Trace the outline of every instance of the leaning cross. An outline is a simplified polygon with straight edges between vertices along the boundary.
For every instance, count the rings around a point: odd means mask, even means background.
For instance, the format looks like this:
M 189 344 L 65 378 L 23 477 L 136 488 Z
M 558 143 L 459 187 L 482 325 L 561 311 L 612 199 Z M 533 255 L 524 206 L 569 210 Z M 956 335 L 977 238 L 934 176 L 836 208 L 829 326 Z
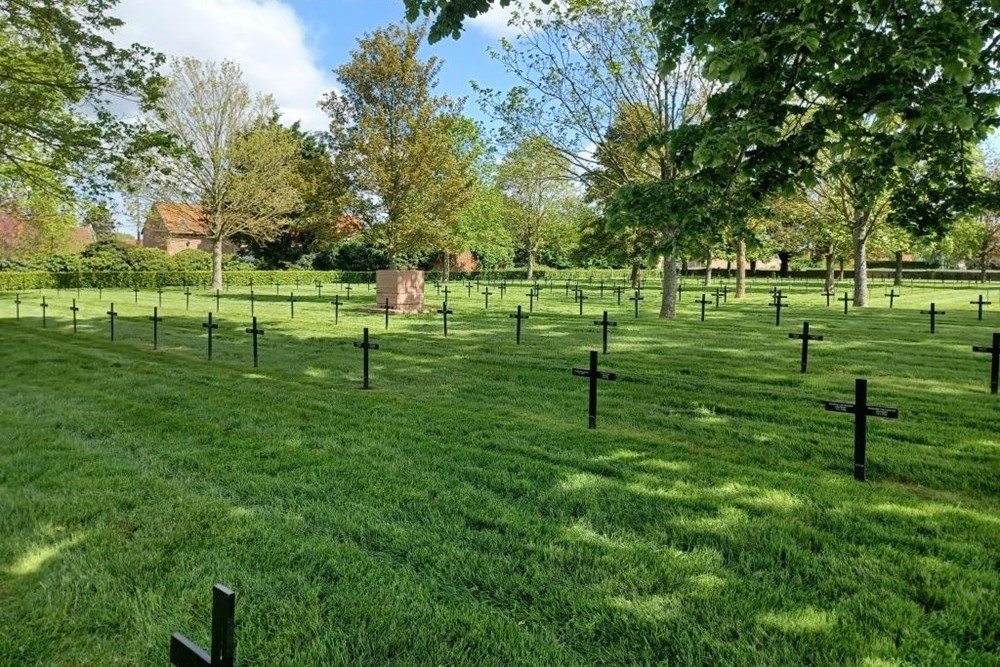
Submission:
M 366 326 L 363 330 L 363 342 L 353 342 L 354 347 L 363 349 L 363 389 L 367 390 L 370 388 L 369 383 L 369 351 L 379 349 L 379 344 L 370 342 L 369 337 L 369 330 Z
M 825 340 L 823 336 L 810 335 L 809 330 L 809 322 L 804 320 L 803 325 L 802 333 L 789 333 L 787 338 L 794 339 L 801 339 L 802 343 L 801 350 L 801 373 L 807 373 L 809 341 L 812 340 L 820 341 Z
M 437 313 L 443 315 L 443 333 L 446 338 L 448 334 L 448 315 L 453 313 L 453 311 L 448 309 L 447 300 L 443 304 L 442 309 L 437 310 Z
M 925 314 L 930 316 L 930 332 L 933 334 L 936 330 L 936 316 L 941 315 L 946 315 L 945 311 L 937 311 L 934 301 L 931 304 L 930 310 L 924 311 L 920 311 L 921 314 Z
M 604 310 L 603 313 L 603 319 L 600 321 L 595 321 L 594 326 L 600 326 L 603 328 L 602 339 L 602 354 L 607 354 L 608 350 L 608 331 L 609 327 L 617 327 L 617 322 L 609 321 L 608 316 L 608 311 Z
M 991 347 L 981 346 L 975 346 L 972 348 L 973 352 L 990 354 L 992 359 L 991 366 L 991 373 L 990 377 L 991 393 L 998 394 L 998 384 L 1000 384 L 1000 333 L 993 333 Z
M 235 654 L 234 617 L 236 596 L 233 591 L 217 583 L 213 588 L 212 630 L 211 641 L 211 654 L 206 654 L 204 650 L 180 633 L 172 633 L 170 643 L 170 663 L 178 667 L 233 667 Z
M 971 305 L 978 305 L 978 320 L 981 321 L 983 316 L 983 307 L 986 305 L 991 305 L 992 302 L 984 300 L 983 295 L 979 293 L 978 300 L 970 302 Z
M 522 314 L 522 306 L 518 305 L 516 314 L 510 314 L 509 317 L 516 319 L 516 344 L 519 345 L 521 340 L 521 336 L 522 320 L 527 320 L 530 316 Z
M 893 407 L 869 406 L 867 400 L 867 379 L 857 377 L 855 387 L 855 404 L 829 401 L 825 402 L 825 410 L 843 413 L 851 413 L 855 415 L 855 427 L 854 476 L 857 481 L 865 481 L 866 452 L 867 438 L 867 416 L 873 416 L 894 419 L 898 418 L 899 414 L 898 409 Z
M 158 323 L 164 319 L 158 316 L 158 307 L 154 307 L 154 311 L 153 316 L 149 318 L 153 323 L 153 348 L 154 350 L 158 349 Z
M 572 374 L 576 376 L 589 378 L 588 428 L 592 429 L 596 429 L 597 417 L 597 398 L 598 380 L 604 380 L 613 381 L 617 379 L 616 373 L 603 371 L 598 371 L 598 354 L 596 350 L 590 351 L 590 363 L 588 369 L 572 368 Z
M 212 312 L 208 311 L 208 318 L 207 322 L 202 323 L 202 327 L 207 329 L 208 335 L 208 360 L 211 361 L 213 353 L 213 331 L 218 328 L 219 324 L 213 323 Z
M 252 327 L 245 329 L 246 333 L 253 335 L 253 354 L 254 368 L 258 368 L 258 336 L 263 336 L 265 332 L 263 329 L 258 327 L 256 316 L 252 317 Z

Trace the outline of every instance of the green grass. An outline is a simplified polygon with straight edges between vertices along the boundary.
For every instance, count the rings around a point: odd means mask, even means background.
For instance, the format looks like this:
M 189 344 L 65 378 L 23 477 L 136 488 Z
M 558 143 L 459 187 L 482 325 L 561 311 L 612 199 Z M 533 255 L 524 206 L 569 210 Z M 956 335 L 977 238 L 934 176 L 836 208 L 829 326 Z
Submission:
M 213 582 L 237 590 L 237 663 L 241 665 L 998 665 L 1000 660 L 1000 401 L 988 389 L 989 357 L 970 350 L 1000 328 L 997 304 L 978 323 L 971 302 L 980 288 L 909 285 L 891 312 L 877 285 L 873 307 L 844 316 L 836 304 L 827 309 L 815 283 L 786 286 L 790 306 L 777 329 L 763 282 L 743 304 L 731 302 L 698 322 L 697 285 L 688 282 L 677 321 L 656 320 L 657 293 L 648 289 L 639 320 L 592 289 L 582 318 L 561 286 L 545 291 L 516 348 L 510 312 L 527 301 L 521 285 L 483 311 L 483 297 L 454 285 L 449 338 L 442 338 L 440 315 L 394 317 L 385 332 L 382 316 L 359 311 L 375 297 L 361 285 L 334 327 L 329 285 L 321 300 L 305 287 L 290 321 L 286 293 L 258 292 L 261 367 L 251 366 L 247 291 L 222 293 L 214 362 L 205 361 L 204 317 L 215 299 L 197 292 L 187 312 L 179 289 L 164 293 L 159 351 L 151 350 L 153 293 L 82 292 L 79 334 L 71 331 L 68 306 L 76 291 L 46 291 L 49 327 L 41 329 L 40 292 L 23 293 L 19 323 L 10 294 L 0 295 L 0 665 L 165 665 L 169 633 L 179 631 L 207 646 Z M 823 400 L 852 400 L 856 376 L 869 377 L 871 403 L 899 406 L 900 420 L 870 420 L 868 483 L 852 480 L 852 417 L 823 411 Z M 591 325 L 605 307 L 619 323 L 600 367 L 620 373 L 618 382 L 601 384 L 599 430 L 586 429 L 586 381 L 569 373 L 600 346 L 600 329 Z M 806 318 L 827 339 L 812 346 L 809 375 L 798 374 L 798 342 L 786 339 Z M 372 353 L 372 392 L 360 391 L 361 353 L 351 345 L 366 325 L 383 348 Z M 947 311 L 933 337 L 920 311 L 933 301 Z M 112 344 L 105 310 L 112 299 L 121 314 Z

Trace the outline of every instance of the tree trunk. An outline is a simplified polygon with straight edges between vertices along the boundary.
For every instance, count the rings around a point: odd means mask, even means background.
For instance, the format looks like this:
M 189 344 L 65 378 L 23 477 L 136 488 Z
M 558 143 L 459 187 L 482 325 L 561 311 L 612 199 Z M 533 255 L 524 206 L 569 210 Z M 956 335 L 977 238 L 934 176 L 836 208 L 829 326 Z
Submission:
M 641 277 L 641 270 L 642 264 L 639 262 L 633 262 L 631 269 L 630 279 L 630 283 L 633 289 L 638 289 L 640 285 Z
M 737 245 L 737 265 L 736 288 L 736 298 L 739 299 L 745 298 L 746 294 L 746 272 L 747 268 L 746 245 L 745 240 L 740 239 Z
M 688 260 L 685 258 L 681 260 L 681 275 L 687 276 L 689 271 Z
M 779 276 L 782 278 L 787 278 L 789 270 L 790 254 L 788 251 L 780 251 L 778 255 L 780 263 L 780 267 Z
M 863 219 L 856 219 L 853 231 L 854 257 L 854 307 L 863 307 L 867 305 L 867 290 L 868 292 L 866 245 L 865 230 L 866 226 Z
M 663 257 L 662 295 L 661 306 L 659 317 L 662 319 L 674 319 L 676 315 L 677 285 L 677 274 L 676 255 L 672 252 Z
M 704 285 L 707 286 L 711 285 L 712 279 L 712 270 L 713 257 L 711 252 L 706 254 L 705 263 Z
M 213 239 L 212 254 L 212 290 L 218 290 L 222 289 L 223 283 L 223 275 L 222 271 L 223 261 L 223 253 L 224 237 L 217 237 Z
M 838 279 L 842 281 L 844 280 L 845 272 L 845 261 L 842 257 L 839 260 L 839 275 Z
M 387 247 L 388 263 L 388 270 L 397 270 L 397 264 L 396 253 L 394 247 Z
M 979 283 L 985 283 L 987 279 L 988 259 L 986 256 L 982 256 L 980 264 L 980 274 Z
M 903 283 L 903 253 L 900 251 L 895 251 L 895 265 L 894 286 L 901 287 Z
M 449 281 L 450 273 L 450 254 L 448 250 L 444 250 L 443 259 L 443 282 L 447 283 Z
M 828 293 L 834 292 L 836 286 L 835 281 L 834 260 L 835 260 L 833 252 L 829 252 L 824 255 L 825 261 L 825 280 L 824 291 Z
M 533 280 L 534 275 L 535 259 L 536 249 L 532 249 L 528 251 L 527 266 L 527 277 L 528 281 Z

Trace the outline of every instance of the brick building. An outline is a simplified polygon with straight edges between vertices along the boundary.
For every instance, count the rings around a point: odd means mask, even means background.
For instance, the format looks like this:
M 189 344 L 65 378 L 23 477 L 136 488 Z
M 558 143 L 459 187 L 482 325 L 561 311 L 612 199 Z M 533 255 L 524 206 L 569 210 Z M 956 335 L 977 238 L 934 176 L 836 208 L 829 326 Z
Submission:
M 156 202 L 151 208 L 142 231 L 142 246 L 161 249 L 172 255 L 187 249 L 193 249 L 212 252 L 212 242 L 209 227 L 199 204 L 164 202 Z M 236 251 L 236 246 L 228 241 L 224 241 L 223 252 L 232 253 Z

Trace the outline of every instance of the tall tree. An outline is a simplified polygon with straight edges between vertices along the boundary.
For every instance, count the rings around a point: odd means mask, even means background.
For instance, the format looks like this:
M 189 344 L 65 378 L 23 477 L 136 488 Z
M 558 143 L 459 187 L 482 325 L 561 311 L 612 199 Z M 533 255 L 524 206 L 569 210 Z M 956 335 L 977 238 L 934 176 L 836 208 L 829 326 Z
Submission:
M 495 56 L 521 83 L 505 94 L 487 90 L 481 91 L 481 102 L 501 123 L 501 137 L 514 141 L 543 135 L 587 184 L 593 198 L 607 205 L 606 218 L 610 229 L 621 233 L 623 240 L 651 243 L 638 257 L 656 251 L 666 255 L 665 265 L 674 266 L 684 241 L 682 231 L 688 222 L 646 209 L 642 215 L 631 215 L 622 207 L 608 205 L 619 188 L 670 181 L 677 173 L 672 155 L 661 147 L 648 144 L 646 138 L 698 122 L 703 117 L 705 92 L 698 62 L 689 59 L 683 67 L 665 75 L 660 66 L 657 37 L 649 11 L 649 3 L 642 0 L 584 0 L 568 3 L 553 3 L 541 15 L 530 1 L 519 2 L 512 20 L 519 33 L 514 40 L 504 41 Z M 661 317 L 674 317 L 676 301 L 676 272 L 670 267 L 665 270 Z M 642 266 L 637 256 L 633 269 Z
M 325 94 L 320 106 L 329 114 L 337 167 L 349 188 L 344 208 L 362 221 L 372 239 L 387 251 L 391 270 L 397 268 L 397 258 L 401 252 L 441 247 L 449 220 L 467 199 L 468 184 L 451 134 L 459 118 L 460 105 L 446 97 L 433 95 L 441 63 L 434 57 L 421 61 L 418 51 L 427 32 L 393 25 L 360 38 L 349 62 L 335 70 L 342 89 Z
M 457 39 L 460 35 L 464 19 L 468 17 L 475 17 L 488 11 L 494 3 L 504 8 L 511 4 L 513 0 L 404 0 L 409 21 L 414 22 L 422 16 L 435 16 L 429 35 L 429 42 L 434 43 L 446 36 L 451 36 Z M 542 3 L 548 4 L 552 0 L 541 0 Z
M 925 231 L 941 227 L 975 202 L 978 195 L 969 150 L 999 124 L 997 80 L 1000 50 L 995 4 L 989 0 L 948 0 L 932 3 L 910 0 L 873 0 L 869 2 L 756 0 L 734 3 L 706 3 L 701 0 L 654 0 L 653 13 L 667 63 L 681 68 L 693 54 L 704 59 L 706 75 L 722 84 L 708 96 L 709 119 L 695 128 L 667 132 L 655 139 L 679 158 L 685 169 L 685 183 L 665 205 L 678 211 L 700 201 L 705 215 L 723 195 L 734 215 L 746 215 L 774 193 L 785 193 L 796 184 L 810 185 L 832 164 L 832 175 L 852 187 L 856 275 L 863 277 L 867 234 L 880 201 L 888 195 L 890 217 L 903 226 Z M 863 279 L 854 287 L 864 303 Z
M 301 207 L 300 182 L 296 167 L 298 144 L 275 122 L 276 106 L 271 97 L 251 94 L 238 65 L 227 60 L 220 64 L 187 58 L 173 61 L 160 116 L 149 118 L 150 125 L 174 136 L 182 151 L 162 155 L 160 169 L 168 187 L 179 196 L 194 199 L 200 203 L 213 245 L 213 290 L 222 286 L 222 257 L 225 240 L 242 235 L 260 239 L 272 238 Z
M 578 198 L 568 177 L 569 172 L 567 160 L 545 137 L 536 136 L 523 141 L 505 155 L 499 169 L 498 182 L 505 195 L 515 206 L 508 219 L 509 228 L 516 247 L 524 253 L 527 265 L 527 276 L 530 281 L 534 276 L 534 271 L 543 247 L 557 236 L 558 228 L 568 214 L 572 213 Z
M 0 158 L 5 174 L 35 188 L 45 189 L 71 199 L 73 188 L 106 191 L 108 180 L 126 154 L 152 140 L 143 126 L 119 117 L 113 106 L 126 98 L 145 110 L 151 109 L 160 95 L 161 77 L 155 72 L 163 58 L 144 46 L 117 47 L 110 38 L 122 22 L 111 14 L 118 0 L 0 0 Z

